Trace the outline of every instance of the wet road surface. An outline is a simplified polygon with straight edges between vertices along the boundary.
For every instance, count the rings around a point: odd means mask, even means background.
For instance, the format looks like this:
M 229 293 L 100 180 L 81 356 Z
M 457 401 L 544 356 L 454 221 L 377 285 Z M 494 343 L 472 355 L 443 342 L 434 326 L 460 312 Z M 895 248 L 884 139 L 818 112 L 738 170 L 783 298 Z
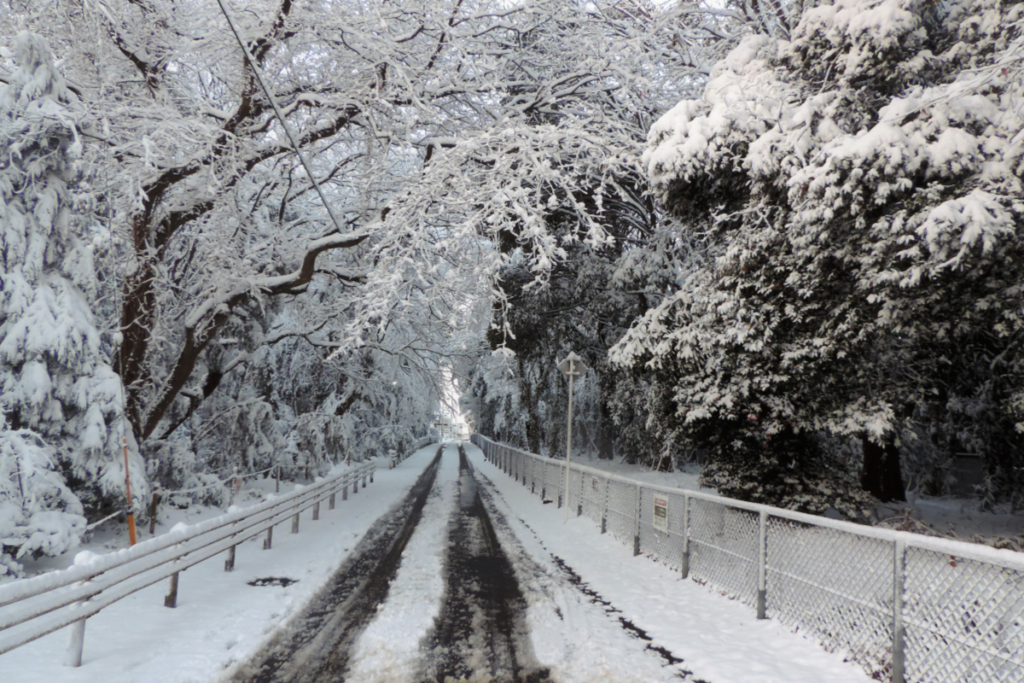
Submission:
M 460 472 L 458 505 L 449 524 L 449 546 L 446 570 L 446 594 L 436 628 L 428 637 L 424 649 L 426 665 L 422 681 L 495 681 L 534 682 L 548 681 L 548 671 L 535 663 L 525 622 L 526 602 L 516 580 L 513 568 L 498 542 L 493 526 L 482 500 L 473 471 L 460 445 Z

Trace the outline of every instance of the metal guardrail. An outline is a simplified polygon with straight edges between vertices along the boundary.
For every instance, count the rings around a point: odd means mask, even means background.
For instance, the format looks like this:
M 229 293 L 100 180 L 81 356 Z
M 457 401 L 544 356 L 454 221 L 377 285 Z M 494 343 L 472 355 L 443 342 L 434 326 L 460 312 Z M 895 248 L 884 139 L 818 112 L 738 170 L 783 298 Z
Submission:
M 572 463 L 566 492 L 565 463 L 500 444 L 477 434 L 472 439 L 490 461 L 538 495 L 565 504 L 579 516 L 589 517 L 606 532 L 632 546 L 635 555 L 643 554 L 754 608 L 759 618 L 774 618 L 794 629 L 814 635 L 828 651 L 838 651 L 860 664 L 873 678 L 900 683 L 1024 683 L 1024 554 L 985 546 L 860 525 L 722 497 L 708 493 L 653 485 Z
M 0 655 L 67 626 L 72 626 L 65 664 L 78 667 L 81 663 L 86 620 L 117 601 L 164 579 L 170 578 L 169 591 L 163 604 L 168 607 L 176 607 L 179 572 L 225 551 L 225 571 L 233 571 L 236 545 L 266 532 L 263 549 L 272 549 L 273 527 L 291 518 L 291 533 L 299 533 L 300 513 L 312 508 L 312 520 L 318 520 L 321 501 L 327 498 L 329 509 L 334 509 L 338 491 L 346 501 L 350 487 L 353 494 L 373 480 L 375 465 L 368 461 L 341 475 L 323 480 L 252 507 L 222 515 L 179 531 L 173 531 L 123 550 L 99 557 L 92 563 L 13 582 L 0 587 Z

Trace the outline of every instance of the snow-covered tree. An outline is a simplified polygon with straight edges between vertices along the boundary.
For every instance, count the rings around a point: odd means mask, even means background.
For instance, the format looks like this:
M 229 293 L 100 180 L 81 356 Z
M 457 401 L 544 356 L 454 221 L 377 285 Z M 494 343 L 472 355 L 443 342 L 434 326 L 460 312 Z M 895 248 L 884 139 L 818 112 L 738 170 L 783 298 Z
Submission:
M 936 4 L 911 0 L 841 0 L 806 10 L 787 41 L 763 35 L 751 36 L 715 68 L 701 98 L 681 102 L 652 128 L 644 161 L 664 204 L 698 240 L 688 255 L 678 291 L 647 315 L 615 349 L 615 359 L 626 366 L 644 362 L 674 378 L 674 402 L 690 438 L 711 451 L 715 463 L 707 472 L 719 487 L 746 498 L 784 500 L 798 507 L 819 508 L 844 497 L 835 479 L 845 468 L 821 450 L 820 434 L 861 440 L 864 488 L 884 498 L 903 496 L 898 450 L 915 422 L 933 434 L 949 425 L 959 447 L 984 453 L 997 486 L 1004 492 L 1019 490 L 1020 447 L 1013 435 L 1010 398 L 1020 387 L 1021 265 L 1020 234 L 1024 213 L 1022 83 L 1008 63 L 1019 47 L 1021 4 L 981 0 Z
M 29 429 L 9 430 L 5 415 L 0 414 L 0 576 L 10 573 L 17 575 L 22 569 L 19 559 L 44 555 L 55 556 L 76 547 L 86 526 L 82 505 L 77 496 L 67 486 L 51 449 L 36 433 Z
M 21 473 L 22 486 L 35 481 L 32 489 L 19 488 L 25 518 L 18 526 L 32 525 L 36 514 L 56 519 L 65 511 L 75 517 L 82 512 L 82 505 L 67 489 L 62 478 L 72 481 L 88 505 L 124 504 L 124 460 L 117 457 L 119 436 L 115 424 L 122 411 L 119 379 L 107 363 L 86 294 L 97 290 L 89 246 L 75 235 L 68 186 L 72 179 L 71 157 L 79 152 L 80 142 L 68 91 L 43 38 L 24 31 L 14 41 L 16 68 L 7 84 L 0 88 L 0 138 L 4 152 L 0 165 L 0 404 L 3 408 L 5 449 L 0 459 L 13 458 L 2 467 Z M 27 552 L 55 554 L 64 550 L 85 528 L 75 520 L 52 541 L 21 539 Z M 4 506 L 20 507 L 16 499 Z
M 234 386 L 231 373 L 245 374 L 261 345 L 290 344 L 289 338 L 330 345 L 332 362 L 400 349 L 425 368 L 461 351 L 452 297 L 488 296 L 489 274 L 512 253 L 490 248 L 510 236 L 529 256 L 538 282 L 564 255 L 563 238 L 599 246 L 608 239 L 598 214 L 616 179 L 636 175 L 635 160 L 623 144 L 638 145 L 637 126 L 690 86 L 663 77 L 660 64 L 688 60 L 687 71 L 697 78 L 709 63 L 671 49 L 713 35 L 692 7 L 664 12 L 641 1 L 624 3 L 451 1 L 307 3 L 269 0 L 230 9 L 251 59 L 246 59 L 217 5 L 171 2 L 57 3 L 45 18 L 12 12 L 0 20 L 30 25 L 59 44 L 63 67 L 86 108 L 83 163 L 111 216 L 113 234 L 102 259 L 106 305 L 117 300 L 124 339 L 117 367 L 127 387 L 127 415 L 137 438 L 159 442 L 192 421 L 199 406 Z M 339 223 L 329 217 L 256 76 L 258 67 Z M 546 221 L 566 217 L 580 228 L 554 238 Z M 337 389 L 340 405 L 354 385 Z M 414 395 L 415 382 L 394 395 Z M 308 352 L 311 364 L 325 360 Z
M 733 11 L 703 14 L 697 5 L 682 4 L 670 9 L 622 3 L 589 3 L 585 12 L 573 12 L 574 3 L 567 3 L 531 35 L 529 77 L 554 81 L 586 69 L 586 87 L 568 91 L 562 99 L 523 118 L 512 150 L 527 149 L 543 166 L 525 165 L 518 154 L 506 154 L 495 163 L 526 172 L 494 175 L 503 185 L 496 190 L 509 207 L 495 206 L 486 217 L 496 230 L 499 263 L 495 324 L 489 336 L 490 348 L 513 352 L 508 368 L 515 380 L 515 389 L 489 367 L 494 359 L 484 361 L 469 383 L 490 408 L 481 412 L 479 427 L 541 453 L 564 453 L 567 386 L 554 364 L 570 350 L 580 353 L 592 370 L 576 393 L 577 446 L 609 458 L 616 451 L 631 460 L 653 461 L 672 448 L 645 426 L 647 419 L 633 420 L 632 400 L 643 396 L 631 374 L 609 366 L 606 352 L 637 316 L 658 299 L 653 287 L 617 278 L 621 266 L 656 232 L 661 215 L 646 195 L 647 183 L 636 165 L 636 154 L 651 122 L 683 93 L 696 92 L 715 53 L 749 27 Z M 595 69 L 589 61 L 592 54 L 603 55 L 611 67 Z M 552 168 L 561 175 L 561 183 L 546 182 Z M 495 386 L 485 386 L 485 377 L 498 378 Z M 598 163 L 583 163 L 592 155 Z

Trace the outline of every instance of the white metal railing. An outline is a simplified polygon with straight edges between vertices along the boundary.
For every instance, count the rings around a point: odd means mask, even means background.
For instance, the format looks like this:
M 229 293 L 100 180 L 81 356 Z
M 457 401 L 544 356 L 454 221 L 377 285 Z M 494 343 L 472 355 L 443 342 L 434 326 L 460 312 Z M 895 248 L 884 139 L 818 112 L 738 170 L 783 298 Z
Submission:
M 900 683 L 1021 683 L 1024 679 L 1024 554 L 985 546 L 860 525 L 727 498 L 708 493 L 653 485 L 572 463 L 566 492 L 566 463 L 502 445 L 478 434 L 471 438 L 489 460 L 532 491 L 593 520 L 606 532 L 631 545 L 635 554 L 644 554 L 755 608 L 758 618 L 774 618 L 793 628 L 815 635 L 828 651 L 842 651 L 875 678 Z
M 164 579 L 170 578 L 169 591 L 164 601 L 165 607 L 176 607 L 179 572 L 222 552 L 226 552 L 225 571 L 233 571 L 236 545 L 265 532 L 263 548 L 271 550 L 274 526 L 291 518 L 291 533 L 298 533 L 300 514 L 311 507 L 313 520 L 319 519 L 320 503 L 327 498 L 329 509 L 334 509 L 338 491 L 346 501 L 350 488 L 353 494 L 373 480 L 375 464 L 367 461 L 336 477 L 328 478 L 252 507 L 228 513 L 193 526 L 148 540 L 127 549 L 99 557 L 89 564 L 0 585 L 0 655 L 67 626 L 72 626 L 65 663 L 70 666 L 81 665 L 86 620 L 111 604 Z

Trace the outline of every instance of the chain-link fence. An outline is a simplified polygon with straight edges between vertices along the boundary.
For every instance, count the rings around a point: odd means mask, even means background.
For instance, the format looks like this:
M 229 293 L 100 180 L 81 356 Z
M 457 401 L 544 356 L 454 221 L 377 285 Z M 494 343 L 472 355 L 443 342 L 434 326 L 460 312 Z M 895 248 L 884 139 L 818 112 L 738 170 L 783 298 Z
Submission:
M 759 618 L 772 618 L 818 639 L 827 650 L 839 652 L 861 665 L 873 678 L 900 683 L 1024 683 L 1024 555 L 1010 551 L 858 525 L 720 497 L 712 494 L 650 485 L 572 463 L 566 492 L 566 461 L 541 457 L 474 435 L 471 439 L 495 465 L 537 494 L 595 522 L 600 528 L 645 555 L 754 608 Z

